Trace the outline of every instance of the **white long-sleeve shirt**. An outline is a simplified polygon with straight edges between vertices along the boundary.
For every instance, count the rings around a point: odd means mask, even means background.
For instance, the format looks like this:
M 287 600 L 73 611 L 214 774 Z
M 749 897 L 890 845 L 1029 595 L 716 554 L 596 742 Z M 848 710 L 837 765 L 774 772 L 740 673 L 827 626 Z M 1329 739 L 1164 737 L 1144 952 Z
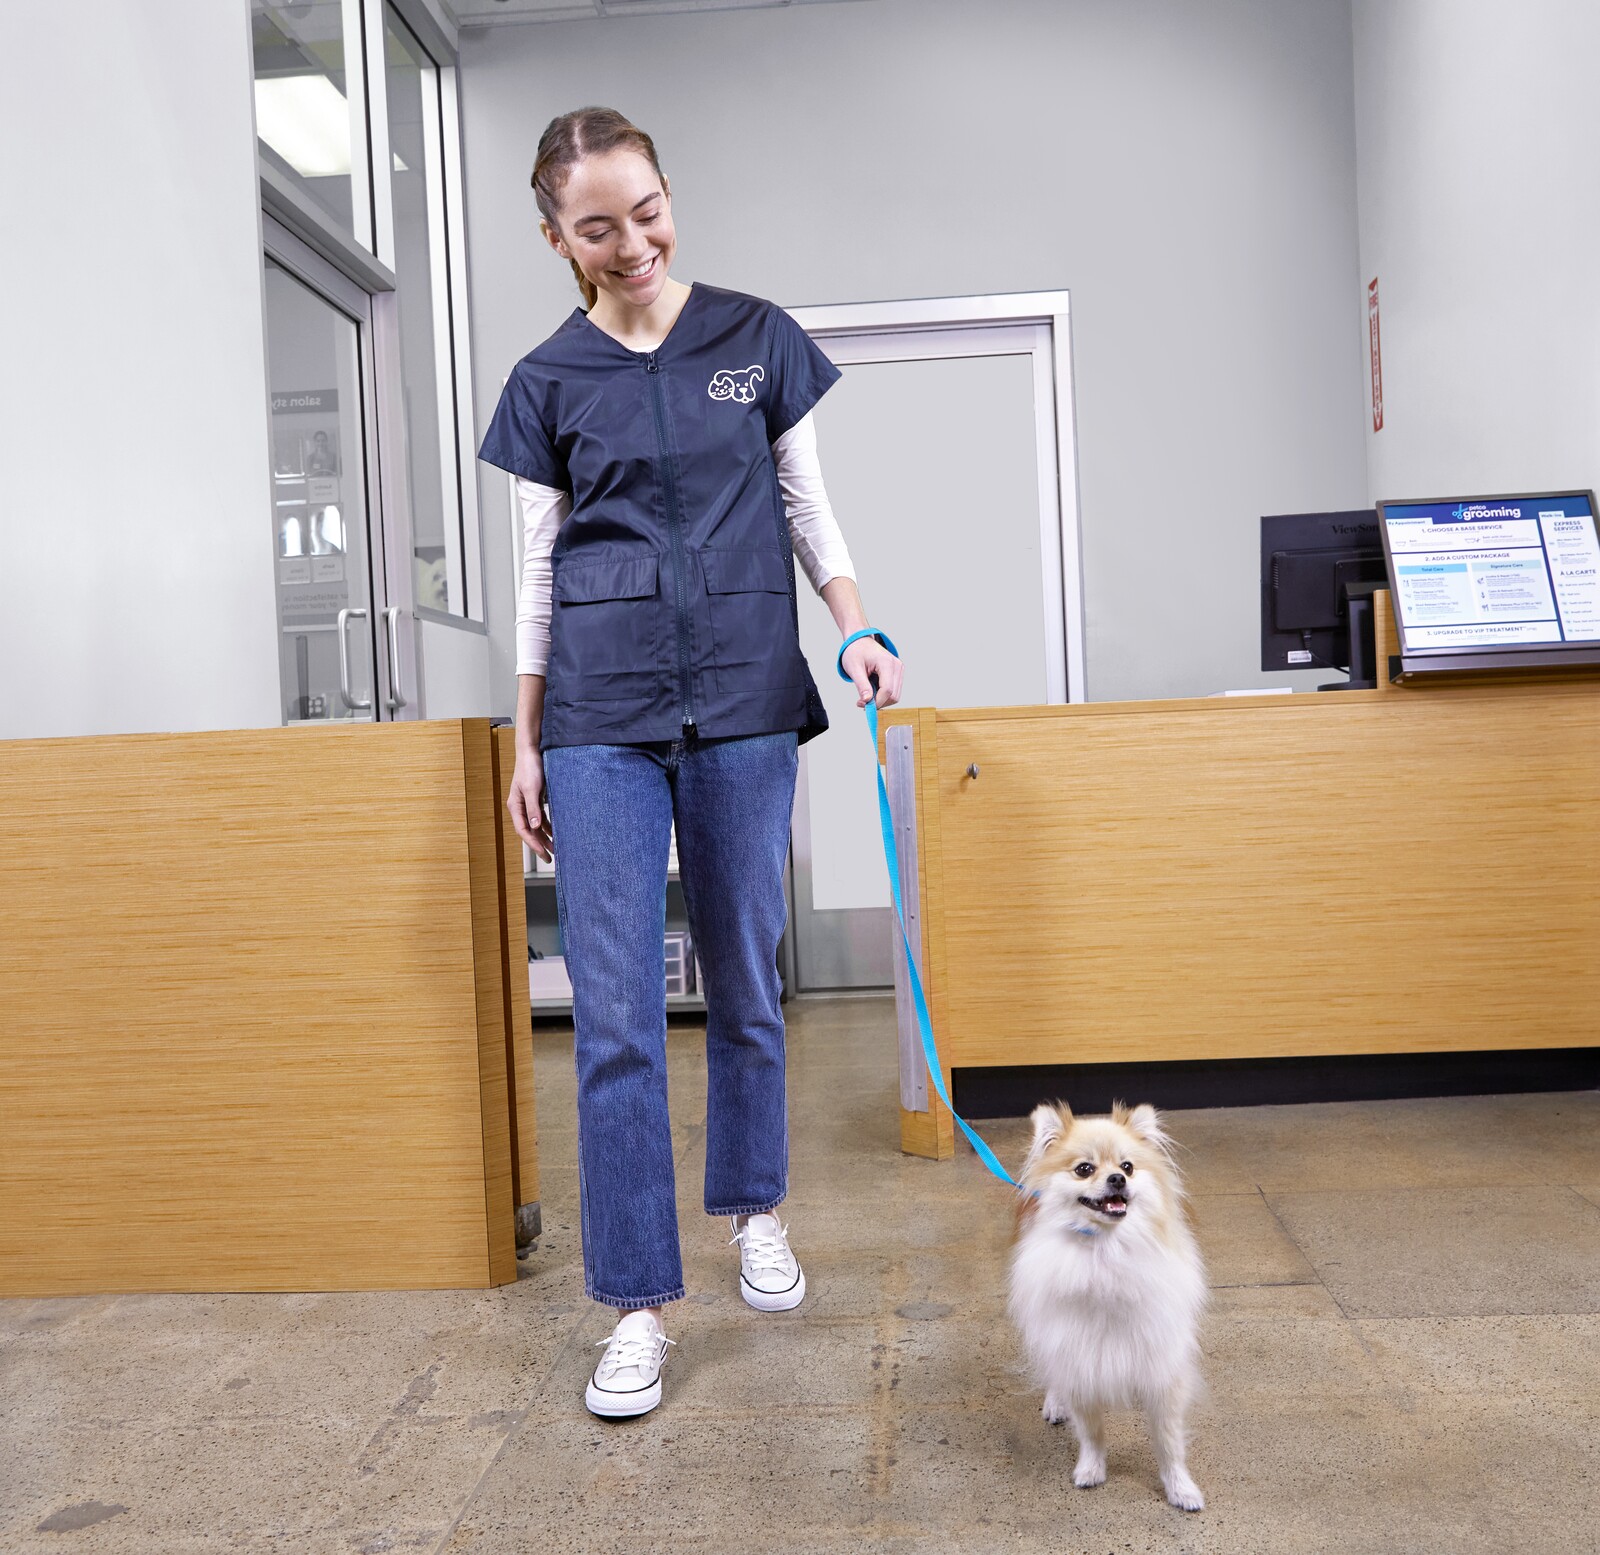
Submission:
M 793 550 L 811 585 L 818 593 L 835 576 L 856 577 L 849 553 L 825 491 L 816 450 L 816 434 L 810 412 L 772 444 Z M 517 674 L 545 675 L 549 652 L 552 580 L 551 555 L 559 527 L 571 513 L 571 493 L 515 477 L 524 530 L 522 573 L 516 622 Z

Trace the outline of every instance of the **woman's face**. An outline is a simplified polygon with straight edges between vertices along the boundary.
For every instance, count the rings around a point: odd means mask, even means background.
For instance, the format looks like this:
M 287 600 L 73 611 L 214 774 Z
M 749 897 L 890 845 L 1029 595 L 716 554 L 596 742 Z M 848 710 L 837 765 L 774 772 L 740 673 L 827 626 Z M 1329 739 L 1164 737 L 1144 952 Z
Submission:
M 561 194 L 559 232 L 541 222 L 546 238 L 562 257 L 575 260 L 597 292 L 626 307 L 648 307 L 659 295 L 675 253 L 675 233 L 670 212 L 670 193 L 646 157 L 636 151 L 623 149 L 582 158 L 570 173 Z

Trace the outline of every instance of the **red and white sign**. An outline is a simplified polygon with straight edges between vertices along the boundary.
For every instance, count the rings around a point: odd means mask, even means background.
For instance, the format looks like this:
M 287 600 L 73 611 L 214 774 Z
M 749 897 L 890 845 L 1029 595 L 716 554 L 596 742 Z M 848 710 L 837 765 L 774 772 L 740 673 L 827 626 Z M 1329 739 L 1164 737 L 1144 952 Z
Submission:
M 1372 415 L 1374 432 L 1383 429 L 1383 400 L 1381 368 L 1378 281 L 1375 277 L 1368 287 L 1369 315 L 1369 335 L 1371 366 Z

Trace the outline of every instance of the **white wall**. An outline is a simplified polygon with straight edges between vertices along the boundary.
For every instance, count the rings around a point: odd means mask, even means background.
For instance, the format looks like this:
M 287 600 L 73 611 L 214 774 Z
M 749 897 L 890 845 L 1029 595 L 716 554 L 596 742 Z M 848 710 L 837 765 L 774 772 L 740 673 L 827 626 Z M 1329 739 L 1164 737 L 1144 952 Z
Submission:
M 1367 432 L 1371 499 L 1483 494 L 1600 484 L 1600 114 L 1596 110 L 1595 60 L 1600 59 L 1600 9 L 1586 0 L 1355 0 L 1354 21 L 1362 278 L 1379 280 L 1385 425 Z
M 281 720 L 276 657 L 260 255 L 247 6 L 243 0 L 169 0 L 158 8 L 115 0 L 80 0 L 69 6 L 32 4 L 10 8 L 0 69 L 0 154 L 9 220 L 0 259 L 4 319 L 0 486 L 0 665 L 0 737 L 277 725 Z
M 1264 513 L 1364 505 L 1365 307 L 1358 267 L 1350 16 L 1348 0 L 867 0 L 851 4 L 504 27 L 462 33 L 466 174 L 480 429 L 493 409 L 503 374 L 578 302 L 569 271 L 543 247 L 528 179 L 539 131 L 556 113 L 591 102 L 617 106 L 654 135 L 675 193 L 680 275 L 797 304 L 1060 288 L 1072 291 L 1087 593 L 1089 695 L 1097 699 L 1202 693 L 1272 680 L 1258 671 L 1258 517 Z M 484 478 L 495 710 L 510 713 L 515 693 L 508 506 L 502 481 Z M 871 516 L 841 512 L 846 535 Z

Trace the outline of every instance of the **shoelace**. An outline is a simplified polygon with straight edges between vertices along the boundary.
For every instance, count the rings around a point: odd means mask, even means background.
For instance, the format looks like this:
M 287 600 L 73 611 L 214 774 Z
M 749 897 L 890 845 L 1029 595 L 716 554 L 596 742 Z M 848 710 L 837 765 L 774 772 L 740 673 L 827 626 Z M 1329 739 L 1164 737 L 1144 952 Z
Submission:
M 608 1377 L 624 1367 L 654 1368 L 664 1352 L 663 1346 L 675 1346 L 676 1342 L 658 1332 L 654 1334 L 620 1336 L 615 1333 L 606 1339 L 596 1342 L 596 1347 L 613 1346 L 600 1362 L 601 1376 Z
M 788 1273 L 793 1254 L 786 1244 L 787 1224 L 781 1225 L 776 1235 L 760 1235 L 748 1224 L 730 1239 L 730 1245 L 739 1244 L 744 1255 L 748 1258 L 752 1272 L 771 1270 Z

